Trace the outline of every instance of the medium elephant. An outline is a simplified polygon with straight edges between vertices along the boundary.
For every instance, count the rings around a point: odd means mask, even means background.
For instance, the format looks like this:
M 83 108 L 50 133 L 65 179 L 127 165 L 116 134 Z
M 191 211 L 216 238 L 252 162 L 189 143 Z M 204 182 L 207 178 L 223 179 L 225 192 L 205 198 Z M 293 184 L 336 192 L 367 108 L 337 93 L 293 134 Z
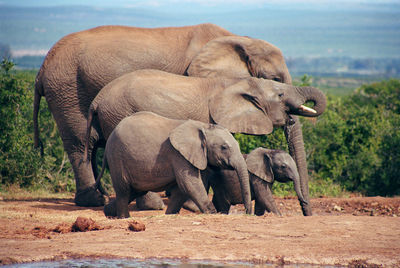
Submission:
M 319 116 L 325 109 L 325 95 L 316 88 L 304 87 L 299 87 L 254 77 L 240 79 L 236 78 L 202 78 L 177 75 L 157 70 L 139 70 L 124 75 L 112 81 L 103 88 L 94 99 L 89 107 L 86 134 L 84 159 L 87 159 L 88 154 L 91 150 L 90 146 L 91 128 L 94 123 L 99 124 L 103 136 L 106 140 L 114 129 L 123 118 L 140 111 L 150 111 L 172 119 L 189 119 L 219 124 L 225 127 L 232 133 L 244 133 L 258 135 L 270 134 L 274 127 L 284 126 L 288 119 L 290 114 L 298 114 L 311 117 Z M 312 101 L 316 103 L 313 109 L 307 107 L 302 104 L 308 101 Z
M 201 171 L 209 167 L 236 170 L 243 200 L 247 213 L 252 214 L 251 207 L 249 177 L 245 161 L 241 153 L 237 142 L 227 129 L 217 125 L 190 120 L 174 120 L 149 112 L 139 112 L 122 120 L 110 135 L 106 145 L 102 171 L 96 181 L 96 185 L 100 185 L 100 180 L 104 171 L 105 163 L 108 163 L 113 186 L 117 197 L 103 208 L 106 216 L 125 218 L 129 217 L 128 204 L 137 197 L 143 195 L 148 191 L 162 191 L 172 187 L 173 196 L 170 200 L 166 213 L 175 213 L 187 198 L 191 198 L 203 213 L 216 213 L 215 207 L 209 199 L 202 180 Z
M 300 177 L 295 163 L 293 159 L 287 152 L 280 150 L 268 149 L 259 147 L 252 151 L 245 157 L 249 173 L 252 198 L 255 202 L 255 214 L 259 216 L 264 214 L 265 211 L 280 215 L 281 214 L 274 201 L 271 190 L 274 181 L 283 182 L 287 182 L 292 181 L 301 206 L 307 202 L 303 196 L 300 187 Z M 218 212 L 228 213 L 231 205 L 242 203 L 241 198 L 241 190 L 238 183 L 239 183 L 237 176 L 229 170 L 218 170 L 210 172 L 206 176 L 209 184 L 212 188 L 214 192 L 213 198 L 213 202 Z
M 33 118 L 35 147 L 39 146 L 38 115 L 41 96 L 45 96 L 49 108 L 54 118 L 74 172 L 76 183 L 75 203 L 80 206 L 101 206 L 104 202 L 104 198 L 94 187 L 96 168 L 88 163 L 82 161 L 87 114 L 90 103 L 106 84 L 126 73 L 141 69 L 156 69 L 177 74 L 193 76 L 261 77 L 291 84 L 291 78 L 282 54 L 278 48 L 262 40 L 247 37 L 237 36 L 218 26 L 211 24 L 202 24 L 193 26 L 160 28 L 143 28 L 119 26 L 103 26 L 67 35 L 55 44 L 48 53 L 36 77 Z M 97 126 L 92 132 L 90 141 L 94 156 L 97 148 L 104 145 L 102 134 Z M 290 141 L 297 149 L 297 143 Z M 304 147 L 300 146 L 299 151 L 304 151 Z

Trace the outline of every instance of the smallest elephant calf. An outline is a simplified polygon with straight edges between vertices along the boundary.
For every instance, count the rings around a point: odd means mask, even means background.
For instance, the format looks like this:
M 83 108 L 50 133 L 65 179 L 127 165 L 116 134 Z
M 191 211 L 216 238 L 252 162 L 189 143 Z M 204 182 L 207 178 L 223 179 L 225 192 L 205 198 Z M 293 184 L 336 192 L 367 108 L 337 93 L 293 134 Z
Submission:
M 296 165 L 292 157 L 284 151 L 263 148 L 259 147 L 246 156 L 246 161 L 249 173 L 252 196 L 253 201 L 255 198 L 255 214 L 261 216 L 266 211 L 281 215 L 274 201 L 271 190 L 274 181 L 283 182 L 293 181 L 295 190 L 297 194 L 300 204 L 306 204 L 301 192 L 300 185 L 299 176 Z M 208 177 L 210 185 L 214 190 L 213 203 L 218 212 L 228 213 L 231 205 L 241 204 L 239 183 L 235 173 L 228 170 L 213 171 Z

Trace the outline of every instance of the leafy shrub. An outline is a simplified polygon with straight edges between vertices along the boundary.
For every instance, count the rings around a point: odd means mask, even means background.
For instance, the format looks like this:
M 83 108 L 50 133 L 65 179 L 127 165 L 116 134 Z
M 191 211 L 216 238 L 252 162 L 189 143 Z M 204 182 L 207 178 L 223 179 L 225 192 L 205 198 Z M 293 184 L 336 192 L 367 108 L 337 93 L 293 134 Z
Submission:
M 400 82 L 395 79 L 369 85 L 363 86 L 352 95 L 339 98 L 337 97 L 329 96 L 327 110 L 318 120 L 315 126 L 304 120 L 303 128 L 306 146 L 309 153 L 308 163 L 314 177 L 321 180 L 331 180 L 341 185 L 347 190 L 360 192 L 367 195 L 395 195 L 400 193 L 400 187 L 398 177 L 400 154 L 398 150 L 399 146 L 399 98 Z
M 71 166 L 63 151 L 62 143 L 59 137 L 56 126 L 53 120 L 45 102 L 41 102 L 39 124 L 45 147 L 44 157 L 42 158 L 39 151 L 33 148 L 33 140 L 32 109 L 35 72 L 23 71 L 16 72 L 12 70 L 13 63 L 5 59 L 2 62 L 0 77 L 0 176 L 1 186 L 5 186 L 15 184 L 21 187 L 33 188 L 44 187 L 53 191 L 62 190 L 73 191 L 75 187 Z

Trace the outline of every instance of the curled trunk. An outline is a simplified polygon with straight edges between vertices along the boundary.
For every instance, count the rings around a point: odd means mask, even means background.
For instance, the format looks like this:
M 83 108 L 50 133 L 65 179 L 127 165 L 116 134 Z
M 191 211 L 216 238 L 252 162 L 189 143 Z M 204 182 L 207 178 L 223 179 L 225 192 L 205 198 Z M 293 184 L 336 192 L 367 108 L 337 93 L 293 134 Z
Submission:
M 290 109 L 289 113 L 291 114 L 304 116 L 309 117 L 316 117 L 322 114 L 325 110 L 327 101 L 326 102 L 326 97 L 324 93 L 318 89 L 313 87 L 295 87 L 294 95 L 287 93 L 286 103 Z M 311 101 L 314 105 L 310 108 L 304 105 L 304 104 Z

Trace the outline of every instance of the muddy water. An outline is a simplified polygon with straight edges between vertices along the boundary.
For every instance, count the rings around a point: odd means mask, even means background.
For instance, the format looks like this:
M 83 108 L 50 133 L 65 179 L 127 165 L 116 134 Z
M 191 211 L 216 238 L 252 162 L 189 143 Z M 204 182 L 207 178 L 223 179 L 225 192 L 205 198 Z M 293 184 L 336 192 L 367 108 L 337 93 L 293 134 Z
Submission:
M 298 267 L 311 268 L 319 267 L 330 268 L 336 268 L 340 266 L 323 266 L 304 264 L 289 264 L 285 265 L 269 264 L 254 264 L 243 262 L 226 262 L 204 261 L 190 261 L 184 262 L 176 260 L 154 260 L 108 259 L 97 259 L 93 260 L 89 259 L 72 259 L 68 260 L 56 261 L 36 262 L 22 264 L 8 265 L 2 267 L 35 268 L 51 268 L 55 267 L 62 268 L 72 267 L 87 268 L 97 267 L 140 268 L 251 268 L 255 267 L 260 268 L 281 267 L 290 268 Z

